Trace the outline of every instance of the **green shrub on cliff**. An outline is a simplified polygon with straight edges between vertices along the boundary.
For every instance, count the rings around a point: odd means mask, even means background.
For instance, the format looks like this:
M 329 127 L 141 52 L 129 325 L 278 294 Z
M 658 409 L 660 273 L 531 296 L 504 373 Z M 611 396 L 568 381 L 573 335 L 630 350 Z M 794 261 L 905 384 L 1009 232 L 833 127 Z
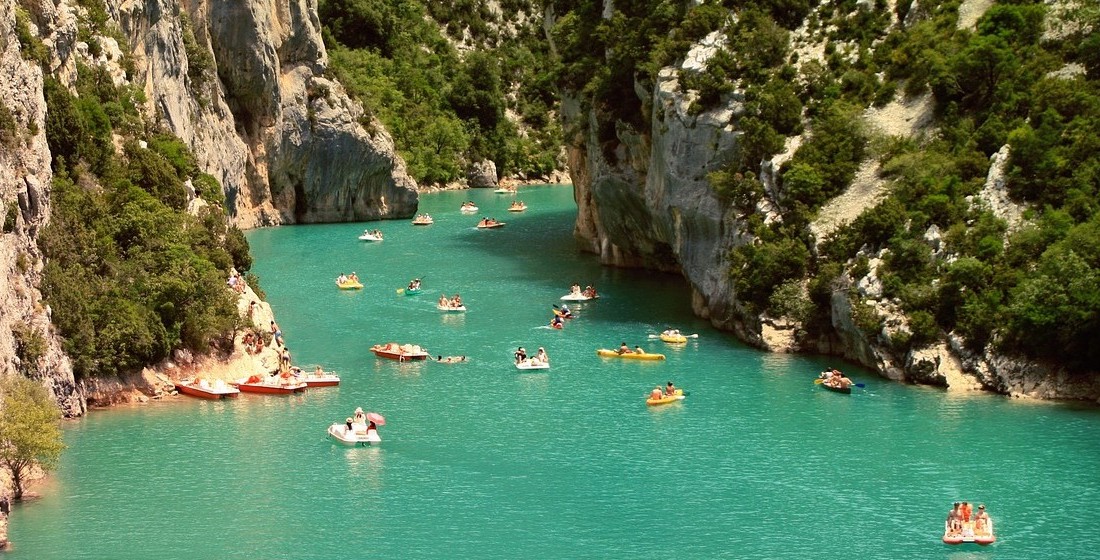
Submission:
M 127 135 L 132 120 L 140 119 L 121 98 L 129 93 L 90 79 L 78 79 L 79 99 L 51 78 L 46 80 L 47 140 L 54 155 L 51 220 L 38 239 L 47 262 L 41 287 L 77 377 L 123 375 L 166 358 L 174 348 L 185 348 L 204 353 L 231 333 L 239 321 L 233 297 L 224 284 L 231 266 L 245 272 L 251 265 L 247 243 L 237 229 L 228 227 L 216 179 L 199 174 L 194 158 L 179 139 L 160 133 L 150 135 L 146 148 Z M 186 213 L 186 179 L 194 179 L 198 189 L 220 203 L 208 206 L 196 217 Z M 110 119 L 104 107 L 113 103 L 124 110 L 119 119 Z M 121 155 L 114 147 L 116 133 L 125 135 Z
M 422 183 L 445 183 L 461 178 L 468 163 L 488 159 L 496 163 L 499 174 L 539 175 L 556 167 L 556 156 L 561 143 L 561 130 L 548 119 L 556 103 L 545 39 L 535 19 L 518 20 L 519 10 L 534 14 L 535 8 L 526 1 L 503 5 L 499 16 L 480 4 L 464 2 L 453 4 L 404 0 L 394 3 L 373 1 L 323 0 L 318 10 L 334 73 L 363 104 L 369 114 L 378 118 L 393 136 L 397 150 L 407 162 L 410 175 Z M 440 25 L 456 41 L 470 40 L 478 48 L 461 55 L 441 32 Z

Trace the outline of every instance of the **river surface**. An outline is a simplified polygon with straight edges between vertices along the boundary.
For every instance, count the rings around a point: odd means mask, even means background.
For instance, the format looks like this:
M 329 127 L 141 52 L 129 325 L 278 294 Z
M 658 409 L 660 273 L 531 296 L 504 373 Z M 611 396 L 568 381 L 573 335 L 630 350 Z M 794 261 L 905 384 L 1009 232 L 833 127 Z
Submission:
M 422 196 L 421 209 L 434 215 L 435 225 L 417 228 L 406 221 L 284 227 L 249 232 L 256 267 L 297 364 L 336 370 L 343 384 L 290 397 L 245 395 L 235 401 L 208 402 L 186 397 L 90 414 L 65 426 L 66 451 L 54 478 L 31 489 L 44 497 L 16 507 L 11 518 L 12 559 L 539 558 L 1096 558 L 1100 543 L 1100 413 L 1090 407 L 1013 400 L 984 394 L 960 395 L 890 382 L 829 358 L 762 354 L 691 315 L 688 287 L 677 276 L 605 268 L 577 250 L 571 233 L 576 212 L 570 187 L 527 187 L 518 194 L 531 208 L 520 215 L 505 212 L 511 196 L 479 190 Z M 999 541 L 990 547 L 944 545 L 939 541 L 949 504 L 956 499 L 987 503 Z M 386 416 L 380 446 L 347 449 L 326 439 L 326 426 L 344 420 L 358 405 Z M 467 364 L 402 363 L 376 358 L 367 348 L 388 341 L 421 344 L 434 355 L 466 355 Z M 574 306 L 578 316 L 559 331 L 545 327 L 572 282 L 596 285 L 603 298 Z M 811 382 L 825 366 L 840 366 L 865 387 L 848 396 L 827 392 Z M 668 355 L 663 363 L 598 358 L 594 350 L 623 342 Z M 547 348 L 553 367 L 546 373 L 519 372 L 510 359 L 517 346 Z M 647 391 L 670 380 L 689 391 L 685 401 L 662 407 L 645 406 Z M 647 337 L 671 325 L 699 337 L 674 347 Z M 459 292 L 469 309 L 465 314 L 443 314 L 434 307 L 439 295 Z M 366 286 L 359 292 L 338 291 L 332 279 L 354 270 Z M 364 228 L 382 228 L 386 241 L 374 244 L 356 240 Z M 473 228 L 480 216 L 494 216 L 508 225 L 494 231 Z M 396 291 L 421 276 L 426 293 L 408 297 Z M 476 216 L 458 212 L 465 198 L 483 207 Z

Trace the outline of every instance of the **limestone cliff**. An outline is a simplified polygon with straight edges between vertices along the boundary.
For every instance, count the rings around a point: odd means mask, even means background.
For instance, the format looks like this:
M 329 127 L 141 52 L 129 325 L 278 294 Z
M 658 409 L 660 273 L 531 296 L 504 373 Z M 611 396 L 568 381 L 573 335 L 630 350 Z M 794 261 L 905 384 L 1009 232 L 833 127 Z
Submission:
M 315 0 L 260 0 L 244 2 L 216 2 L 168 0 L 122 1 L 112 6 L 120 27 L 132 45 L 138 82 L 143 83 L 150 105 L 168 128 L 192 147 L 202 167 L 222 181 L 236 224 L 243 228 L 283 223 L 349 221 L 412 216 L 417 206 L 416 187 L 381 123 L 365 117 L 362 108 L 350 100 L 341 85 L 326 76 L 327 55 L 321 38 Z
M 2 207 L 0 239 L 0 375 L 23 374 L 44 380 L 68 417 L 85 413 L 88 392 L 99 390 L 75 384 L 71 366 L 50 323 L 50 311 L 38 290 L 43 264 L 36 237 L 50 217 L 51 156 L 45 136 L 44 72 L 71 88 L 80 65 L 102 67 L 116 85 L 137 84 L 143 88 L 146 119 L 180 137 L 193 150 L 201 170 L 216 177 L 223 186 L 232 219 L 242 228 L 284 223 L 364 220 L 409 217 L 419 204 L 416 189 L 384 128 L 347 97 L 340 84 L 326 76 L 327 55 L 321 40 L 315 0 L 253 0 L 242 2 L 208 2 L 201 0 L 108 0 L 103 6 L 73 1 L 22 0 L 0 4 L 0 203 Z
M 562 117 L 567 136 L 568 161 L 579 211 L 574 233 L 582 249 L 599 255 L 601 262 L 611 266 L 652 268 L 682 273 L 692 289 L 694 311 L 718 327 L 734 331 L 741 339 L 767 350 L 783 352 L 818 352 L 844 356 L 897 381 L 942 385 L 953 390 L 983 389 L 1015 396 L 1100 400 L 1100 383 L 1095 376 L 1073 376 L 1056 365 L 1035 363 L 996 354 L 992 349 L 974 353 L 953 333 L 944 341 L 915 349 L 897 350 L 891 339 L 909 334 L 908 320 L 895 301 L 883 297 L 873 267 L 866 278 L 841 277 L 832 287 L 830 328 L 809 338 L 798 322 L 750 313 L 731 284 L 729 253 L 738 246 L 755 242 L 743 220 L 725 203 L 716 198 L 705 178 L 739 150 L 742 99 L 739 91 L 724 96 L 718 107 L 699 113 L 689 110 L 696 93 L 678 85 L 684 74 L 704 67 L 722 37 L 715 32 L 696 44 L 678 65 L 662 69 L 651 87 L 635 83 L 634 89 L 643 109 L 643 124 L 630 124 L 599 110 L 599 104 L 574 91 L 563 92 Z M 878 174 L 878 162 L 866 160 L 848 191 L 826 204 L 809 230 L 819 239 L 878 203 L 887 188 Z M 932 103 L 927 95 L 909 99 L 899 95 L 890 104 L 864 112 L 865 124 L 883 134 L 915 138 L 926 132 L 932 120 Z M 1006 200 L 1003 176 L 1007 147 L 993 157 L 985 189 L 971 202 L 988 206 L 1015 229 L 1023 213 Z M 773 210 L 783 195 L 774 172 L 797 148 L 803 137 L 788 138 L 785 150 L 760 166 L 766 195 L 756 208 L 766 221 L 778 218 Z M 800 43 L 801 60 L 821 59 L 824 43 L 808 34 L 800 37 L 796 31 L 793 43 Z M 882 332 L 866 333 L 856 320 L 855 306 L 881 320 Z M 970 2 L 964 16 L 970 26 L 990 3 Z M 942 252 L 938 230 L 924 235 L 929 245 Z M 863 255 L 879 262 L 882 255 Z
M 38 65 L 23 59 L 16 33 L 16 13 L 13 4 L 6 2 L 0 5 L 0 118 L 4 123 L 0 128 L 0 200 L 3 224 L 0 233 L 0 375 L 24 375 L 41 380 L 49 388 L 67 416 L 80 415 L 85 411 L 85 404 L 76 387 L 70 362 L 63 352 L 50 324 L 49 309 L 42 304 L 42 296 L 37 287 L 41 279 L 42 259 L 35 237 L 48 219 L 50 211 L 49 185 L 51 180 L 50 155 L 44 135 L 46 108 L 42 94 L 43 77 Z

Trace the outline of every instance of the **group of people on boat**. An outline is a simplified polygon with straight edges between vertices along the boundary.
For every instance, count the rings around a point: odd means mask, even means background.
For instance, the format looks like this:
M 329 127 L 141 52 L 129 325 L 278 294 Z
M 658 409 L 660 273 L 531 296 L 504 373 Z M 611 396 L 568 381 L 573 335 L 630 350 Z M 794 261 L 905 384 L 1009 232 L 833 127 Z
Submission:
M 672 397 L 676 396 L 677 389 L 672 381 L 669 380 L 663 390 L 661 386 L 657 386 L 650 392 L 650 399 L 657 400 L 664 398 Z
M 380 240 L 383 239 L 383 233 L 378 229 L 374 229 L 372 230 L 364 230 L 364 234 L 372 236 L 375 238 Z
M 489 227 L 498 225 L 502 222 L 500 222 L 494 218 L 488 217 L 484 217 L 478 222 L 478 227 Z
M 523 201 L 513 200 L 510 205 L 509 208 L 510 211 L 517 210 L 521 210 L 526 209 L 526 205 Z
M 515 362 L 517 364 L 522 364 L 525 362 L 529 362 L 533 365 L 549 364 L 549 359 L 543 347 L 539 347 L 535 355 L 529 357 L 526 352 L 525 348 L 520 346 L 514 354 Z
M 412 223 L 433 223 L 433 218 L 429 214 L 425 213 L 421 213 L 416 215 Z
M 464 305 L 460 295 L 457 293 L 451 298 L 449 298 L 443 293 L 438 301 L 438 307 L 455 309 L 462 308 Z
M 466 201 L 461 204 L 460 210 L 464 210 L 468 211 L 475 210 L 478 208 L 473 201 Z
M 819 377 L 823 380 L 822 382 L 825 386 L 836 389 L 846 389 L 851 388 L 853 384 L 852 380 L 843 375 L 838 369 L 829 369 L 820 373 Z
M 633 353 L 636 354 L 646 354 L 645 350 L 640 347 L 641 346 L 636 345 L 632 351 L 624 340 L 620 345 L 620 346 L 615 352 L 620 355 Z
M 357 407 L 354 412 L 353 417 L 346 418 L 345 428 L 348 433 L 355 431 L 353 425 L 356 424 L 365 425 L 367 433 L 371 430 L 377 430 L 377 425 L 375 421 L 369 419 L 361 407 Z
M 420 290 L 421 286 L 421 280 L 418 278 L 414 278 L 408 285 L 407 290 L 411 291 L 415 291 Z
M 946 521 L 945 537 L 988 537 L 992 535 L 992 525 L 984 504 L 979 504 L 977 513 L 974 514 L 970 502 L 954 502 L 953 507 L 949 512 Z
M 341 273 L 336 280 L 337 284 L 359 283 L 359 279 L 356 273 L 354 272 L 348 275 Z
M 598 297 L 597 293 L 594 287 L 590 285 L 586 285 L 586 287 L 582 290 L 579 284 L 575 283 L 571 286 L 570 294 L 575 296 L 579 295 L 588 298 L 594 298 Z

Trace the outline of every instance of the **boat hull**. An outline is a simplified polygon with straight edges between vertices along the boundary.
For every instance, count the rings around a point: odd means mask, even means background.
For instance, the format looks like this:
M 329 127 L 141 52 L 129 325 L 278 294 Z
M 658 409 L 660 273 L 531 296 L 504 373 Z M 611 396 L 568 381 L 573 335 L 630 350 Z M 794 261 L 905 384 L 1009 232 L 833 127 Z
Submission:
M 851 394 L 852 390 L 852 387 L 843 387 L 845 388 L 832 386 L 824 383 L 819 384 L 825 389 L 829 391 L 844 394 Z
M 563 301 L 568 301 L 581 302 L 593 300 L 598 298 L 598 296 L 594 297 L 586 296 L 582 294 L 567 294 L 559 299 Z
M 334 423 L 328 427 L 328 435 L 337 442 L 349 447 L 358 446 L 368 446 L 382 441 L 375 430 L 367 430 L 363 424 L 352 424 L 353 428 L 349 433 L 345 425 Z
M 453 313 L 459 313 L 464 312 L 467 310 L 465 306 L 454 307 L 437 305 L 437 309 L 444 312 Z
M 668 396 L 662 396 L 660 399 L 646 398 L 646 404 L 650 406 L 656 406 L 669 404 L 681 401 L 685 398 L 681 389 L 677 389 L 674 395 Z
M 340 382 L 340 377 L 333 375 L 329 375 L 327 376 L 315 376 L 307 377 L 303 380 L 309 388 L 318 387 L 325 387 L 338 386 Z
M 271 385 L 259 383 L 238 383 L 237 388 L 242 392 L 262 394 L 278 394 L 283 395 L 304 392 L 308 387 L 306 383 L 301 383 L 290 385 Z
M 410 361 L 425 360 L 428 356 L 428 354 L 424 352 L 418 353 L 413 353 L 397 352 L 381 349 L 372 348 L 371 351 L 379 357 L 400 361 Z
M 409 296 L 413 296 L 422 293 L 423 289 L 419 289 L 405 289 L 404 294 L 404 295 Z
M 515 367 L 520 370 L 545 370 L 550 368 L 549 362 L 534 362 L 531 360 L 526 360 L 523 362 L 515 363 Z
M 227 387 L 224 389 L 208 389 L 192 385 L 184 384 L 175 384 L 176 389 L 179 393 L 194 397 L 212 400 L 217 400 L 227 398 L 235 398 L 239 396 L 239 389 L 231 387 Z
M 337 287 L 342 290 L 357 290 L 363 288 L 363 284 L 358 282 L 347 282 L 343 283 L 337 283 Z
M 619 354 L 616 350 L 602 349 L 597 350 L 597 354 L 602 357 L 637 360 L 650 361 L 666 360 L 665 354 L 653 353 L 647 353 L 643 354 L 633 353 L 627 353 Z
M 370 242 L 379 242 L 383 241 L 383 238 L 368 234 L 363 235 L 359 236 L 359 240 Z
M 659 337 L 663 342 L 676 344 L 683 343 L 687 343 L 687 337 L 682 335 L 672 335 L 660 334 Z
M 477 225 L 477 229 L 493 229 L 503 227 L 507 224 L 502 222 L 498 222 L 493 224 L 481 224 Z

